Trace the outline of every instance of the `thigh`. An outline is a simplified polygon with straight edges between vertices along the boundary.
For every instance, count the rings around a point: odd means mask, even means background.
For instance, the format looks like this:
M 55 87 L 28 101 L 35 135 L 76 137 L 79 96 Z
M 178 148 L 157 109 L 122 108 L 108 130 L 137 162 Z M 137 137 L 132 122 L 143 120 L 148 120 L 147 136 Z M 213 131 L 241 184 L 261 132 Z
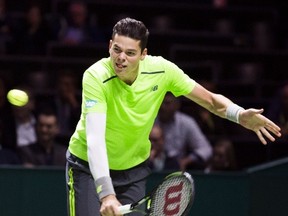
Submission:
M 146 179 L 143 179 L 143 180 L 124 186 L 120 186 L 115 188 L 115 191 L 117 195 L 117 199 L 119 200 L 122 205 L 133 203 L 138 201 L 143 198 L 146 194 Z M 143 214 L 139 213 L 130 213 L 129 216 L 138 216 L 142 215 L 143 216 Z M 145 206 L 143 206 L 143 210 L 145 210 Z
M 66 171 L 67 198 L 68 214 L 70 216 L 95 216 L 100 215 L 100 205 L 99 198 L 96 192 L 94 181 L 92 175 L 84 170 L 68 163 L 67 162 Z

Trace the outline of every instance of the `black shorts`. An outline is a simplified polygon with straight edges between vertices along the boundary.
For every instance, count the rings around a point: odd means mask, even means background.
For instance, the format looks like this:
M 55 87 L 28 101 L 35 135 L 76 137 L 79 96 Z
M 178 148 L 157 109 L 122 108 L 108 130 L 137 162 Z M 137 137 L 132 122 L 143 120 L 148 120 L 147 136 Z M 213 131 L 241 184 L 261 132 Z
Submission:
M 66 180 L 67 196 L 68 216 L 95 216 L 100 215 L 100 201 L 95 188 L 94 180 L 90 171 L 88 162 L 84 161 L 77 157 L 73 155 L 67 151 Z M 117 199 L 119 200 L 122 205 L 127 204 L 135 202 L 145 196 L 146 190 L 146 179 L 151 172 L 146 161 L 137 166 L 127 170 L 120 171 L 110 170 L 110 175 L 112 179 L 113 184 Z M 140 215 L 142 214 L 132 213 L 128 216 L 136 215 Z

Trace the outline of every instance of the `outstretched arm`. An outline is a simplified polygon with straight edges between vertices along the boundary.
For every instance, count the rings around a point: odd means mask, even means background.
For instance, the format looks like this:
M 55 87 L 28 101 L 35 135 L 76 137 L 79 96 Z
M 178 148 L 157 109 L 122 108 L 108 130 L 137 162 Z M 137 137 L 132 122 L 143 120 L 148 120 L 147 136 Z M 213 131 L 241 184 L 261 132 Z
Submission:
M 255 132 L 260 140 L 263 144 L 267 144 L 265 137 L 271 141 L 275 141 L 275 138 L 271 134 L 271 133 L 279 138 L 281 136 L 280 129 L 277 125 L 267 118 L 262 115 L 264 109 L 244 109 L 236 106 L 231 100 L 226 97 L 222 95 L 213 93 L 209 91 L 199 84 L 197 84 L 193 89 L 186 97 L 200 105 L 216 115 L 220 117 L 225 118 L 238 123 L 244 127 Z

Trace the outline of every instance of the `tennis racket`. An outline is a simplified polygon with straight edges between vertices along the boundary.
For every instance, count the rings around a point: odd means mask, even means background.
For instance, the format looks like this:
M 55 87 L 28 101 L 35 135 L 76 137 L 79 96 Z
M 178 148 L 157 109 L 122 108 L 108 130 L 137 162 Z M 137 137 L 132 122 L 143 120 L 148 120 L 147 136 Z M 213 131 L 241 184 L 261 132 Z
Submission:
M 133 212 L 139 212 L 144 215 L 153 216 L 184 216 L 188 214 L 193 202 L 194 198 L 195 191 L 194 186 L 194 181 L 192 177 L 188 172 L 178 172 L 172 173 L 165 177 L 163 181 L 148 195 L 141 199 L 136 203 L 124 205 L 119 207 L 119 211 L 123 214 L 127 214 Z

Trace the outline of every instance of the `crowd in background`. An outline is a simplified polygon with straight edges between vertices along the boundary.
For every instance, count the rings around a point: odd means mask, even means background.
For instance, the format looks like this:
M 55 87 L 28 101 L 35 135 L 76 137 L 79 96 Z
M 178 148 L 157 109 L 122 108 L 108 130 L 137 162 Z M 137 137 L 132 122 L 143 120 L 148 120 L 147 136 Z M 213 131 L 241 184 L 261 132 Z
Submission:
M 6 83 L 6 76 L 2 77 L 0 71 L 0 164 L 9 165 L 22 165 L 26 167 L 42 166 L 65 166 L 65 154 L 68 143 L 79 118 L 81 105 L 81 80 L 73 71 L 63 68 L 57 72 L 57 76 L 50 78 L 44 73 L 34 73 L 24 81 L 15 83 Z M 151 151 L 150 166 L 155 172 L 167 169 L 195 169 L 207 172 L 218 170 L 237 170 L 242 167 L 237 167 L 237 157 L 239 157 L 234 141 L 230 136 L 232 132 L 242 136 L 253 136 L 253 134 L 242 131 L 234 125 L 225 122 L 199 107 L 197 109 L 192 105 L 185 106 L 185 98 L 175 98 L 172 94 L 167 94 L 161 107 L 150 136 L 152 146 Z M 53 16 L 47 16 L 39 4 L 28 4 L 24 14 L 11 17 L 5 6 L 5 0 L 0 0 L 0 54 L 33 55 L 47 55 L 47 47 L 50 42 L 56 41 L 66 45 L 75 46 L 87 43 L 92 44 L 107 43 L 107 50 L 110 37 L 109 27 L 97 26 L 97 16 L 89 14 L 89 9 L 84 1 L 72 1 L 68 4 L 64 14 Z M 283 137 L 279 142 L 283 143 L 287 142 L 288 126 L 288 84 L 284 84 L 269 103 L 267 115 L 273 121 L 281 126 Z M 7 102 L 6 95 L 11 87 L 25 90 L 29 95 L 29 103 L 22 107 L 15 107 Z M 166 16 L 159 16 L 155 21 L 155 26 L 160 32 L 173 25 L 173 21 Z M 273 145 L 269 144 L 267 148 L 267 159 L 271 160 L 287 156 L 288 152 L 280 149 L 276 154 Z M 258 47 L 273 46 L 273 40 L 271 34 L 266 34 L 267 37 L 258 37 L 264 40 L 257 40 Z M 216 26 L 221 32 L 229 31 L 229 23 L 225 22 Z M 263 32 L 271 33 L 267 27 L 260 24 L 255 29 L 263 36 Z M 47 82 L 53 83 L 54 88 L 43 94 L 43 87 L 48 86 Z M 209 81 L 202 84 L 209 88 L 215 88 Z M 119 12 L 115 17 L 115 21 L 119 18 L 126 15 Z M 226 7 L 220 4 L 216 1 L 216 7 Z M 254 77 L 248 76 L 249 82 Z M 192 109 L 194 115 L 189 115 Z
M 5 4 L 5 0 L 0 0 L 0 17 L 1 21 L 0 23 L 2 47 L 2 52 L 10 54 L 41 55 L 46 55 L 47 48 L 48 43 L 52 41 L 58 41 L 65 44 L 74 45 L 85 43 L 94 43 L 107 41 L 107 36 L 104 30 L 98 29 L 96 17 L 94 21 L 93 16 L 89 16 L 87 5 L 82 1 L 72 1 L 68 6 L 64 14 L 49 16 L 45 14 L 41 5 L 36 2 L 38 1 L 26 5 L 26 9 L 24 10 L 24 14 L 20 14 L 19 17 L 15 15 L 12 17 L 6 9 Z
M 29 86 L 16 86 L 15 88 L 23 90 L 28 93 L 29 99 L 28 103 L 23 106 L 15 106 L 9 103 L 6 97 L 7 89 L 4 82 L 0 79 L 0 111 L 1 115 L 0 122 L 0 137 L 1 149 L 0 164 L 15 164 L 29 166 L 46 165 L 65 166 L 65 156 L 69 140 L 76 126 L 80 113 L 81 102 L 79 93 L 76 85 L 77 81 L 73 73 L 65 71 L 59 73 L 56 82 L 55 90 L 49 94 L 34 95 L 34 89 Z

